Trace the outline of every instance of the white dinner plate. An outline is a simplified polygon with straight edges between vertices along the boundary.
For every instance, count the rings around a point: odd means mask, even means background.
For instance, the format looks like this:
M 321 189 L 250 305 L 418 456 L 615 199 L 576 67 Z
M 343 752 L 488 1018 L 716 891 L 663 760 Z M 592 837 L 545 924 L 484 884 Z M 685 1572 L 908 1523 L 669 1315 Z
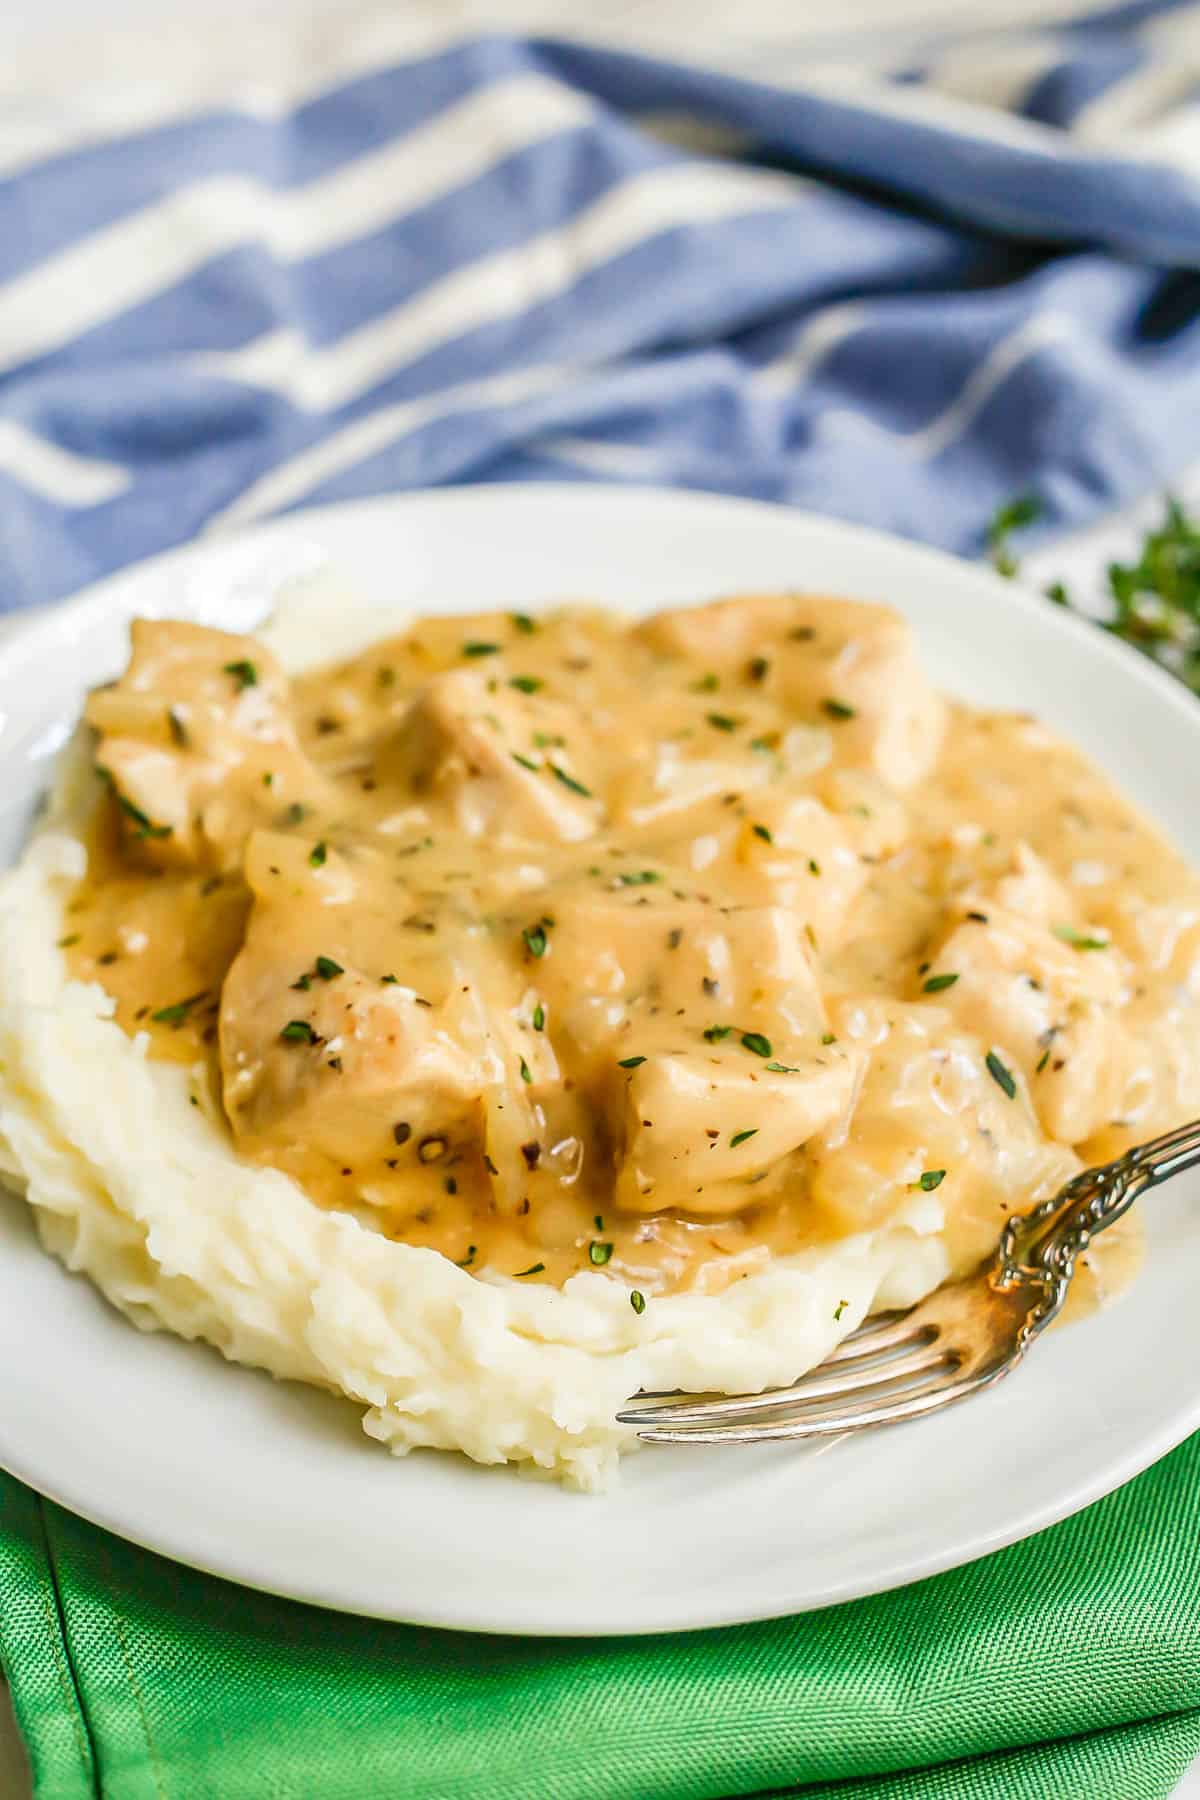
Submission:
M 889 1589 L 980 1556 L 1063 1518 L 1140 1471 L 1200 1425 L 1200 1174 L 1149 1197 L 1147 1267 L 1112 1310 L 1052 1334 L 1010 1381 L 940 1418 L 810 1452 L 787 1446 L 649 1449 L 627 1459 L 615 1491 L 591 1498 L 433 1451 L 395 1460 L 361 1434 L 353 1405 L 228 1364 L 211 1349 L 139 1332 L 40 1249 L 23 1204 L 0 1196 L 0 1464 L 74 1511 L 155 1551 L 248 1585 L 359 1613 L 449 1627 L 540 1634 L 611 1634 L 694 1628 L 782 1615 Z M 645 490 L 501 486 L 386 499 L 292 516 L 237 540 L 205 542 L 147 563 L 16 629 L 0 650 L 0 855 L 17 854 L 38 792 L 87 687 L 120 668 L 131 614 L 186 615 L 238 628 L 254 625 L 289 572 L 327 556 L 369 602 L 422 610 L 531 609 L 552 601 L 594 599 L 632 610 L 755 588 L 805 588 L 891 602 L 911 617 L 935 681 L 976 702 L 1031 710 L 1080 743 L 1200 862 L 1200 707 L 1179 686 L 1093 627 L 974 566 L 868 531 L 755 503 Z

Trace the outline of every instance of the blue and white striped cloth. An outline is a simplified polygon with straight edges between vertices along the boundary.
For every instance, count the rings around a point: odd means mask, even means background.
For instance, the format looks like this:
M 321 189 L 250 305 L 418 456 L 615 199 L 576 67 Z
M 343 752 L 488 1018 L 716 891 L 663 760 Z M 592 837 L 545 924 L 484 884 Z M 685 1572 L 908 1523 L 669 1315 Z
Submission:
M 0 609 L 51 599 L 154 550 L 300 506 L 438 483 L 540 478 L 666 482 L 784 500 L 972 551 L 997 503 L 1036 490 L 1053 525 L 1082 522 L 1200 459 L 1200 6 L 1136 0 L 1035 32 L 927 40 L 887 66 L 849 68 L 836 43 L 783 81 L 565 39 L 459 38 L 316 73 L 306 94 L 245 97 L 22 156 L 10 137 L 0 163 Z

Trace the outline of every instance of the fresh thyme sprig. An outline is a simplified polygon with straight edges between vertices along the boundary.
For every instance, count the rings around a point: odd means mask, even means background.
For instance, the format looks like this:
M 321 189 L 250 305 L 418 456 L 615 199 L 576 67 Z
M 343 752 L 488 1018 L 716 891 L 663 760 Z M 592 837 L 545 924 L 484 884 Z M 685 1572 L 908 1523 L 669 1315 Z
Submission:
M 1112 562 L 1106 571 L 1110 614 L 1096 623 L 1178 676 L 1193 692 L 1200 693 L 1200 522 L 1191 518 L 1175 498 L 1168 498 L 1162 523 L 1144 534 L 1137 559 L 1127 563 Z M 1042 508 L 1035 496 L 1024 496 L 999 508 L 987 529 L 986 538 L 990 558 L 999 573 L 1013 577 L 1020 565 L 1011 548 L 1011 536 L 1036 521 Z M 1056 604 L 1078 609 L 1069 589 L 1059 580 L 1048 585 L 1046 596 Z

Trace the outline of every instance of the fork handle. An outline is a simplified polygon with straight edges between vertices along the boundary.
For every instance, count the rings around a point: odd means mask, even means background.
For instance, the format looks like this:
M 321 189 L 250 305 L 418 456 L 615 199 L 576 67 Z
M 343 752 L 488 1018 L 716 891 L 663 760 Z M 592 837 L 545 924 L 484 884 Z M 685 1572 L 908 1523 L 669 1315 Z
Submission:
M 1092 1238 L 1122 1217 L 1140 1195 L 1200 1162 L 1200 1121 L 1193 1121 L 1132 1149 L 1110 1163 L 1081 1172 L 1060 1191 L 1027 1214 L 1011 1220 L 1004 1234 L 1001 1253 L 1013 1270 L 1070 1273 L 1078 1255 L 1087 1248 Z

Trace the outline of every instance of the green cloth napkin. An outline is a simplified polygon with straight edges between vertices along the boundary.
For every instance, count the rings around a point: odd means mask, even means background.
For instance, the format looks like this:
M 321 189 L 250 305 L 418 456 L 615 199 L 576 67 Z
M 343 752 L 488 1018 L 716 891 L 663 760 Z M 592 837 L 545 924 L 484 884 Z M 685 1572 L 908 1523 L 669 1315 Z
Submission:
M 1132 1483 L 1073 1519 L 988 1559 L 891 1594 L 778 1622 L 670 1637 L 587 1641 L 492 1638 L 368 1622 L 266 1597 L 180 1567 L 111 1537 L 0 1474 L 0 1652 L 42 1800 L 547 1800 L 711 1800 L 781 1792 L 859 1800 L 1161 1800 L 1200 1747 L 1200 1435 Z M 354 1521 L 330 1521 L 331 1537 Z M 589 1503 L 579 1501 L 584 1538 Z

